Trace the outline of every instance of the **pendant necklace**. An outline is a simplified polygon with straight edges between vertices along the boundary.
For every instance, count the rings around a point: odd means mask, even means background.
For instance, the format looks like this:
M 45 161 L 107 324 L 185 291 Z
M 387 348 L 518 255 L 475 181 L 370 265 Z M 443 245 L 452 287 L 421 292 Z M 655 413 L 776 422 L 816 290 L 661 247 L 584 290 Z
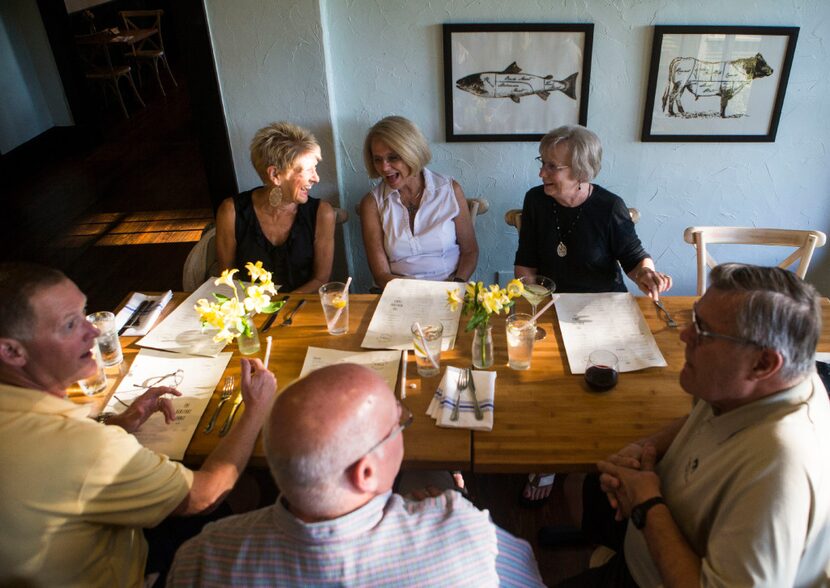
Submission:
M 563 233 L 561 230 L 557 211 L 559 204 L 554 201 L 554 207 L 553 209 L 556 228 L 559 238 L 559 242 L 556 248 L 557 255 L 560 257 L 564 257 L 567 255 L 568 251 L 567 247 L 564 242 L 564 238 L 572 233 L 581 215 L 582 204 L 577 209 L 577 213 L 567 232 Z
M 404 205 L 407 209 L 411 218 L 419 209 L 420 203 L 420 199 L 423 193 L 423 189 L 421 189 L 412 200 L 409 204 Z

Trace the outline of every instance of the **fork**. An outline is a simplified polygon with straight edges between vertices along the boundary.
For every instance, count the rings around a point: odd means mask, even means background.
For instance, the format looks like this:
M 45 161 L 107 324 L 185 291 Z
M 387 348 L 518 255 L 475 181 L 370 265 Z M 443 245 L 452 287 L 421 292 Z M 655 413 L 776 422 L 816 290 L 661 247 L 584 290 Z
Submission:
M 219 402 L 216 409 L 204 431 L 206 433 L 210 433 L 213 429 L 222 407 L 230 398 L 234 388 L 235 381 L 234 376 L 226 376 Z
M 296 312 L 305 304 L 306 300 L 302 299 L 292 310 L 284 319 L 280 324 L 279 327 L 291 326 L 293 322 L 293 317 Z
M 459 370 L 456 386 L 457 390 L 457 400 L 450 418 L 451 421 L 458 421 L 461 398 L 463 390 L 468 386 L 468 373 L 466 369 Z
M 658 310 L 662 312 L 666 318 L 667 324 L 670 328 L 674 328 L 679 327 L 677 323 L 670 315 L 666 309 L 663 305 L 659 300 L 653 300 L 654 303 L 658 309 Z

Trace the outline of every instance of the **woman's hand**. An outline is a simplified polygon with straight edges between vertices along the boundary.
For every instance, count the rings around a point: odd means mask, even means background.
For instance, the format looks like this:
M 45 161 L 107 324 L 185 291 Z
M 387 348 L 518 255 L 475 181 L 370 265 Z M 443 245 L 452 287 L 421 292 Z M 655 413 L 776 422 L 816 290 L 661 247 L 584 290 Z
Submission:
M 659 294 L 669 290 L 672 285 L 672 278 L 667 274 L 657 272 L 650 258 L 646 258 L 628 275 L 644 293 L 654 300 L 659 299 Z

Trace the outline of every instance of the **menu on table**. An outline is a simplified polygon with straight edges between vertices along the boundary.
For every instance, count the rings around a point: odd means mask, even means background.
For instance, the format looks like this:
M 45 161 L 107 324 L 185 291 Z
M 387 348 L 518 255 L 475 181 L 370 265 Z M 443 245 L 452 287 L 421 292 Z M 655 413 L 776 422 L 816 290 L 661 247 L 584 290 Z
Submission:
M 619 358 L 619 372 L 634 371 L 650 367 L 665 367 L 667 364 L 633 296 L 628 293 L 564 294 L 556 300 L 555 305 L 570 369 L 573 374 L 585 374 L 587 358 L 591 352 L 599 349 L 611 351 Z
M 300 374 L 301 378 L 313 371 L 331 365 L 353 363 L 362 365 L 375 371 L 385 380 L 391 389 L 395 389 L 398 373 L 398 368 L 401 361 L 401 352 L 392 350 L 370 351 L 347 351 L 313 347 L 308 347 L 304 363 Z
M 411 326 L 416 320 L 423 325 L 440 321 L 443 327 L 442 350 L 446 351 L 454 347 L 461 314 L 461 305 L 454 311 L 450 310 L 447 300 L 447 290 L 460 290 L 463 297 L 464 284 L 456 282 L 441 282 L 406 279 L 394 279 L 387 284 L 371 320 L 361 346 L 372 349 L 386 349 L 409 350 L 413 349 Z
M 181 460 L 204 412 L 232 356 L 229 352 L 221 353 L 216 357 L 191 356 L 148 349 L 143 349 L 138 353 L 129 370 L 108 402 L 105 411 L 120 414 L 138 397 L 154 386 L 173 386 L 182 394 L 178 398 L 171 395 L 164 396 L 172 401 L 176 414 L 175 421 L 168 425 L 160 412 L 153 413 L 134 435 L 144 446 L 177 460 Z M 238 381 L 235 390 L 240 390 Z

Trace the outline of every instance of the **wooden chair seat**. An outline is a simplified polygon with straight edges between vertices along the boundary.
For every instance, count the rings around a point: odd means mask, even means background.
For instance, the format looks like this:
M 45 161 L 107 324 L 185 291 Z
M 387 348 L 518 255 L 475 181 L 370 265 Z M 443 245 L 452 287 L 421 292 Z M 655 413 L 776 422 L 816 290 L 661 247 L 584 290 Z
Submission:
M 130 73 L 132 67 L 124 65 L 125 66 L 115 66 L 111 68 L 99 67 L 90 68 L 90 69 L 84 72 L 85 77 L 89 79 L 115 78 L 116 77 L 124 76 Z

